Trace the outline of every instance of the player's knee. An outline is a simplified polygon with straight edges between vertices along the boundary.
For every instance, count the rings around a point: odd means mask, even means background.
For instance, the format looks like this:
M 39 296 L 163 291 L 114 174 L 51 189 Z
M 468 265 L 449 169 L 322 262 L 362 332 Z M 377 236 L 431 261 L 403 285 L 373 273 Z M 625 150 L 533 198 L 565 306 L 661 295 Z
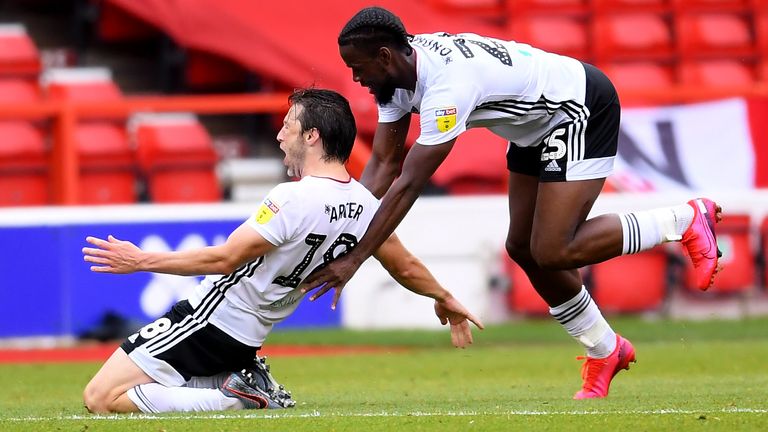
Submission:
M 539 267 L 546 270 L 564 270 L 578 268 L 579 266 L 578 262 L 579 260 L 578 254 L 573 252 L 567 247 L 536 247 L 532 249 L 533 257 Z
M 89 383 L 83 391 L 83 398 L 84 404 L 87 410 L 92 413 L 108 413 L 112 412 L 110 408 L 109 399 L 109 392 L 104 390 L 93 384 Z
M 524 267 L 529 264 L 533 263 L 533 258 L 531 252 L 529 241 L 520 241 L 508 238 L 505 243 L 505 248 L 508 255 L 515 262 L 522 267 Z

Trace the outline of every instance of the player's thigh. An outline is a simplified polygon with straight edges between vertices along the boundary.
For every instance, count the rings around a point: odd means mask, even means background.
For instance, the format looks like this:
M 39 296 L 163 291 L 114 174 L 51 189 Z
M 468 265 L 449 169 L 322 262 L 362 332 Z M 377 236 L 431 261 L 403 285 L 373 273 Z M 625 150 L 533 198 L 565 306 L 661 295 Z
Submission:
M 509 179 L 509 200 L 508 204 L 509 210 L 509 225 L 507 237 L 507 249 L 529 249 L 531 233 L 537 198 L 539 182 L 537 177 L 518 173 L 510 172 Z
M 549 182 L 541 183 L 539 187 L 534 220 L 532 230 L 532 248 L 541 251 L 563 251 L 568 249 L 575 237 L 579 226 L 585 221 L 602 189 L 605 179 L 600 178 L 588 180 L 565 182 Z
M 541 151 L 539 147 L 520 147 L 510 144 L 506 155 L 509 174 L 508 187 L 509 203 L 509 228 L 507 238 L 507 248 L 512 254 L 515 249 L 529 249 L 531 232 L 539 185 L 539 162 Z
M 131 388 L 144 383 L 154 382 L 154 380 L 150 377 L 129 358 L 122 348 L 118 348 L 102 366 L 100 369 L 87 385 L 84 394 L 87 404 L 111 402 Z

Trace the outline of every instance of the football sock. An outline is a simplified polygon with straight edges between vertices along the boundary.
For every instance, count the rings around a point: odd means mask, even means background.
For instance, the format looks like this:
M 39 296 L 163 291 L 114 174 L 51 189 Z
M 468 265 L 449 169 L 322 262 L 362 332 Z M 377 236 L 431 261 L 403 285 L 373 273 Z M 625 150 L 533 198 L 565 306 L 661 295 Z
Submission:
M 586 289 L 582 286 L 581 291 L 573 298 L 558 306 L 550 308 L 550 314 L 564 327 L 567 332 L 584 346 L 589 357 L 596 358 L 604 358 L 609 356 L 614 350 L 616 346 L 616 335 L 601 313 Z
M 694 210 L 689 204 L 681 205 L 631 213 L 619 214 L 623 235 L 622 255 L 632 254 L 649 249 L 664 242 L 682 240 L 682 235 L 692 222 L 694 215 Z
M 127 394 L 131 401 L 144 413 L 180 412 L 199 411 L 210 411 L 243 409 L 243 403 L 237 399 L 225 396 L 220 390 L 211 388 L 167 387 L 157 383 L 149 383 L 136 386 L 128 390 Z
M 197 388 L 220 389 L 224 382 L 229 376 L 231 372 L 225 372 L 220 374 L 212 376 L 206 377 L 193 377 L 187 382 L 182 387 Z

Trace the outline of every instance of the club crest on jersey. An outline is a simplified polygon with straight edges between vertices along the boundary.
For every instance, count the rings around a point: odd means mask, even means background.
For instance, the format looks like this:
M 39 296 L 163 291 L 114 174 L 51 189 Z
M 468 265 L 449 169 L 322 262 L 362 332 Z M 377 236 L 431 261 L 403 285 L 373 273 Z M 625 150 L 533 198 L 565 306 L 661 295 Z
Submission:
M 279 212 L 279 207 L 273 203 L 270 199 L 266 198 L 254 216 L 254 218 L 258 224 L 264 224 L 268 223 L 275 214 Z
M 437 127 L 440 132 L 446 132 L 452 129 L 456 125 L 457 109 L 454 105 L 454 107 L 447 107 L 439 108 L 435 110 L 435 116 Z

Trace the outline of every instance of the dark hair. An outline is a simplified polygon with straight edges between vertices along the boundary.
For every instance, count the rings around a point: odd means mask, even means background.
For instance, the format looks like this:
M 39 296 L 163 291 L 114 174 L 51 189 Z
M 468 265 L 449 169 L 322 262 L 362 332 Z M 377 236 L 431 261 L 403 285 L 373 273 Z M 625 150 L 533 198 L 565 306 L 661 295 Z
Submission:
M 408 34 L 401 20 L 388 10 L 378 7 L 368 7 L 361 10 L 350 19 L 341 31 L 337 40 L 339 46 L 353 45 L 366 51 L 373 56 L 381 46 L 391 47 L 410 55 L 412 50 L 408 40 L 413 36 Z
M 288 98 L 290 105 L 299 105 L 304 109 L 297 115 L 303 132 L 313 129 L 317 129 L 325 151 L 324 161 L 337 161 L 344 164 L 349 158 L 357 132 L 355 120 L 348 102 L 344 97 L 335 91 L 312 88 L 295 90 Z

